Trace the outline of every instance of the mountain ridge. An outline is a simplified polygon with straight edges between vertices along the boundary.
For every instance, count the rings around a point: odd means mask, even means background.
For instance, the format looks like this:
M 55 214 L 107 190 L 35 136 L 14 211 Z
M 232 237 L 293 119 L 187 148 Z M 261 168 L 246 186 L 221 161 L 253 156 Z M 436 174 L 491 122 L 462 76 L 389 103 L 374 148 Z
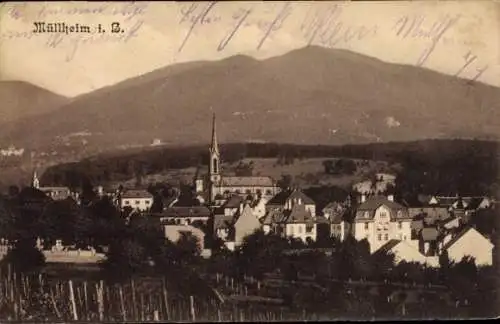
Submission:
M 310 46 L 261 61 L 241 54 L 218 61 L 198 61 L 171 65 L 77 97 L 58 109 L 35 117 L 27 117 L 5 126 L 0 132 L 0 139 L 37 146 L 60 145 L 55 140 L 75 131 L 89 131 L 88 145 L 109 148 L 127 144 L 146 145 L 156 137 L 167 143 L 205 143 L 210 133 L 210 115 L 216 111 L 220 141 L 245 141 L 249 140 L 331 144 L 364 143 L 373 141 L 412 140 L 431 138 L 499 138 L 500 89 L 480 82 L 468 81 L 425 69 L 410 66 L 386 63 L 378 59 L 347 51 Z M 23 140 L 23 129 L 33 129 L 32 136 Z

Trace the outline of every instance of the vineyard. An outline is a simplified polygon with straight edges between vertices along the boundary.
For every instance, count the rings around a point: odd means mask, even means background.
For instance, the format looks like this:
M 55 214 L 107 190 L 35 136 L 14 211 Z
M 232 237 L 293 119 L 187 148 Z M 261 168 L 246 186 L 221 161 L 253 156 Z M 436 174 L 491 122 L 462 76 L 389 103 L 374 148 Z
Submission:
M 64 279 L 51 276 L 44 273 L 21 274 L 13 272 L 9 265 L 1 268 L 0 281 L 0 321 L 77 321 L 100 322 L 151 321 L 268 321 L 304 318 L 319 318 L 313 314 L 291 312 L 278 303 L 269 303 L 269 300 L 258 298 L 248 298 L 228 297 L 214 288 L 202 287 L 197 283 L 196 293 L 189 294 L 180 290 L 176 281 L 158 277 L 143 277 L 133 278 L 124 283 L 112 283 L 94 278 Z M 241 296 L 246 295 L 241 285 L 231 287 L 228 283 L 226 291 L 230 295 L 238 289 Z

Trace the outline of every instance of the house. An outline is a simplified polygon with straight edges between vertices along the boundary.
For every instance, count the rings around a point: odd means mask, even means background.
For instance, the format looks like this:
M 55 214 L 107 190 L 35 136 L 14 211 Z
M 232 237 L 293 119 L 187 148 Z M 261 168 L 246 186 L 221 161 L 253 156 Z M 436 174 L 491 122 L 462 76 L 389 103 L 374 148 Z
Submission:
M 401 262 L 405 262 L 409 263 L 414 262 L 431 267 L 439 267 L 439 257 L 428 257 L 422 254 L 419 250 L 418 241 L 414 240 L 408 240 L 404 241 L 400 240 L 390 240 L 374 253 L 382 253 L 382 252 L 394 255 L 395 265 Z
M 394 202 L 393 197 L 374 196 L 367 199 L 358 206 L 353 220 L 352 229 L 352 233 L 355 239 L 359 241 L 367 239 L 370 245 L 371 254 L 379 248 L 392 239 L 403 240 L 411 240 L 411 223 L 412 219 L 409 215 L 407 208 L 398 203 Z
M 488 266 L 493 264 L 493 250 L 494 246 L 491 241 L 486 238 L 471 226 L 467 226 L 460 232 L 454 235 L 450 235 L 444 238 L 442 247 L 442 251 L 447 251 L 448 256 L 450 261 L 458 263 L 465 257 L 473 257 L 477 266 Z
M 285 237 L 302 239 L 305 243 L 309 240 L 315 241 L 317 237 L 316 224 L 315 220 L 311 213 L 311 211 L 307 209 L 305 204 L 300 204 L 290 205 L 286 204 L 284 209 L 271 209 L 263 219 L 263 226 L 264 232 L 272 232 Z
M 330 236 L 336 237 L 342 241 L 345 240 L 351 229 L 350 224 L 352 223 L 352 219 L 353 211 L 351 207 L 344 203 L 333 202 L 326 205 L 323 211 L 323 216 L 328 223 L 330 227 Z
M 214 236 L 220 238 L 230 250 L 232 250 L 241 244 L 245 237 L 253 233 L 262 227 L 262 224 L 254 213 L 252 208 L 248 202 L 242 202 L 236 210 L 231 213 L 227 213 L 228 208 L 224 214 L 219 213 L 214 215 Z
M 270 199 L 266 205 L 266 210 L 269 211 L 273 209 L 291 210 L 293 206 L 298 205 L 303 205 L 305 209 L 310 213 L 313 218 L 316 217 L 316 205 L 314 201 L 299 189 L 295 188 L 295 189 L 283 191 L 279 193 Z
M 163 223 L 176 224 L 189 225 L 195 222 L 200 222 L 204 224 L 207 224 L 211 216 L 211 212 L 210 209 L 204 206 L 193 206 L 189 207 L 179 206 L 175 206 L 166 208 L 159 218 Z
M 126 191 L 122 193 L 119 199 L 119 205 L 121 209 L 128 207 L 132 208 L 133 210 L 146 211 L 150 209 L 153 203 L 153 195 L 145 190 L 131 189 Z
M 242 212 L 236 219 L 233 225 L 234 229 L 234 238 L 235 246 L 240 246 L 246 236 L 253 234 L 256 230 L 260 229 L 262 225 L 250 206 L 250 205 L 246 204 L 243 208 Z
M 277 194 L 279 191 L 276 181 L 270 177 L 264 176 L 235 176 L 223 175 L 221 171 L 221 155 L 219 149 L 216 128 L 215 113 L 213 117 L 212 135 L 212 139 L 209 151 L 210 158 L 209 163 L 208 174 L 204 175 L 197 174 L 195 178 L 195 188 L 197 195 L 206 196 L 207 200 L 213 205 L 219 205 L 225 198 L 235 194 L 246 198 L 248 196 L 256 197 L 260 196 L 270 198 Z

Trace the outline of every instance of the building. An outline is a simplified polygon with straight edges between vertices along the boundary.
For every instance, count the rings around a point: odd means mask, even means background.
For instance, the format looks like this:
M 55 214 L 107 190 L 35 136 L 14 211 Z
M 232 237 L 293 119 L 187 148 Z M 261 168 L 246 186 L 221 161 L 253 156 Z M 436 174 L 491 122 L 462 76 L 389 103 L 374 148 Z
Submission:
M 244 197 L 251 196 L 255 197 L 260 196 L 268 198 L 272 197 L 278 193 L 279 189 L 275 181 L 271 177 L 261 176 L 230 176 L 222 174 L 221 165 L 221 155 L 219 150 L 216 129 L 215 113 L 213 117 L 212 138 L 209 153 L 210 157 L 208 174 L 204 176 L 198 174 L 195 178 L 195 185 L 197 196 L 206 193 L 207 199 L 213 205 L 219 205 L 224 199 L 236 194 Z
M 298 204 L 286 204 L 283 209 L 270 209 L 262 221 L 263 225 L 263 229 L 266 234 L 271 232 L 280 235 L 284 237 L 300 239 L 305 242 L 309 240 L 315 241 L 317 237 L 317 225 L 315 219 L 312 215 L 310 210 L 307 209 L 305 204 L 302 203 Z
M 33 175 L 32 183 L 32 187 L 44 193 L 49 197 L 54 200 L 63 200 L 68 198 L 69 197 L 73 197 L 73 195 L 71 191 L 68 187 L 55 187 L 57 186 L 44 187 L 40 186 L 40 182 L 37 175 L 37 174 L 36 170 Z
M 300 189 L 295 188 L 295 189 L 283 191 L 279 193 L 273 197 L 267 202 L 266 207 L 266 212 L 274 209 L 285 210 L 289 210 L 295 205 L 304 205 L 305 210 L 307 210 L 313 218 L 316 217 L 316 205 L 314 201 L 309 197 L 303 193 Z
M 356 211 L 352 226 L 352 234 L 356 240 L 360 241 L 366 238 L 370 245 L 370 249 L 372 253 L 392 239 L 407 241 L 411 239 L 411 224 L 412 220 L 408 212 L 407 208 L 393 201 L 393 197 L 374 196 L 367 199 L 359 205 Z
M 430 267 L 439 267 L 439 258 L 434 256 L 435 257 L 430 257 L 426 256 L 420 252 L 417 240 L 408 240 L 404 241 L 398 240 L 390 240 L 380 248 L 374 253 L 391 253 L 394 257 L 395 264 L 399 264 L 401 262 L 405 262 L 410 263 L 414 262 Z
M 489 240 L 472 227 L 467 226 L 460 232 L 454 235 L 453 234 L 449 234 L 443 239 L 441 248 L 442 252 L 447 251 L 449 260 L 456 263 L 460 262 L 465 257 L 470 257 L 474 258 L 475 264 L 478 266 L 488 266 L 493 264 L 493 250 L 494 246 L 490 240 Z
M 120 195 L 119 202 L 120 207 L 122 210 L 128 207 L 132 208 L 132 210 L 144 211 L 148 211 L 151 207 L 153 203 L 153 195 L 145 190 L 135 189 L 127 190 Z
M 167 207 L 160 216 L 160 221 L 167 224 L 188 225 L 198 222 L 202 223 L 206 225 L 211 217 L 211 213 L 210 209 L 204 206 L 193 206 L 189 207 L 179 206 Z

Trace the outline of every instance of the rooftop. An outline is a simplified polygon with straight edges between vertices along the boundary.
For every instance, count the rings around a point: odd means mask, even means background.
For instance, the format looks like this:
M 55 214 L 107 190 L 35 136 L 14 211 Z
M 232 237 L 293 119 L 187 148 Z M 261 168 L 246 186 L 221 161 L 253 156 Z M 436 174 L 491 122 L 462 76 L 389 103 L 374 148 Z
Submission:
M 153 198 L 153 195 L 147 191 L 146 190 L 138 189 L 130 189 L 126 191 L 120 196 L 123 198 L 129 199 L 130 198 Z

